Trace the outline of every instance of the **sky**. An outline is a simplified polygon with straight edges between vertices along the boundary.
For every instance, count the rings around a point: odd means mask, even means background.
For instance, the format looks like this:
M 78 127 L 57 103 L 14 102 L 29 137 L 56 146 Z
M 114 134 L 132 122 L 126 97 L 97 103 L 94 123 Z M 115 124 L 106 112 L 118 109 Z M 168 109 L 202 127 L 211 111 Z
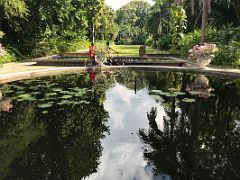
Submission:
M 132 0 L 105 0 L 106 4 L 110 6 L 115 10 L 119 9 L 121 7 L 131 1 Z M 153 1 L 151 0 L 144 0 L 147 2 L 152 5 L 153 3 Z
M 109 118 L 106 125 L 109 126 L 109 134 L 105 134 L 105 138 L 100 141 L 103 148 L 102 154 L 100 158 L 100 164 L 98 167 L 98 171 L 85 180 L 115 180 L 134 179 L 143 180 L 164 179 L 169 180 L 169 178 L 165 176 L 165 178 L 161 178 L 151 177 L 153 176 L 151 167 L 147 168 L 147 162 L 144 158 L 143 151 L 144 146 L 138 134 L 139 129 L 149 129 L 149 122 L 147 119 L 147 114 L 151 109 L 153 107 L 157 107 L 158 113 L 156 119 L 159 129 L 163 130 L 163 118 L 166 114 L 161 102 L 156 102 L 149 94 L 149 90 L 146 88 L 139 90 L 135 94 L 134 90 L 131 90 L 118 83 L 114 86 L 106 91 L 106 99 L 104 103 L 104 108 L 109 114 Z

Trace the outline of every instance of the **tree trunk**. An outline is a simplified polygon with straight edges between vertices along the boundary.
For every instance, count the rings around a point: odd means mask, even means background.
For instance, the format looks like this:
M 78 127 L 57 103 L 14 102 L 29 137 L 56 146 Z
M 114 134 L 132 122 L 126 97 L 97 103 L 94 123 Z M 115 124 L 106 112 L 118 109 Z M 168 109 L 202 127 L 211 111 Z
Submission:
M 236 15 L 238 23 L 239 25 L 240 23 L 240 2 L 235 1 L 237 2 L 235 2 L 234 0 L 233 5 Z
M 205 41 L 205 37 L 206 29 L 207 21 L 208 7 L 209 3 L 207 2 L 210 0 L 203 0 L 203 4 L 202 17 L 201 33 L 200 45 L 203 45 Z
M 195 1 L 194 0 L 190 0 L 190 2 L 191 14 L 194 15 L 195 11 Z
M 25 27 L 23 31 L 25 33 L 22 33 L 22 36 L 26 36 L 24 35 L 31 33 L 29 32 L 32 27 L 32 26 L 36 19 L 39 15 L 39 11 L 40 7 L 44 1 L 45 0 L 38 0 L 36 3 L 36 4 L 32 10 L 31 11 L 33 12 L 29 20 L 28 21 L 28 22 Z

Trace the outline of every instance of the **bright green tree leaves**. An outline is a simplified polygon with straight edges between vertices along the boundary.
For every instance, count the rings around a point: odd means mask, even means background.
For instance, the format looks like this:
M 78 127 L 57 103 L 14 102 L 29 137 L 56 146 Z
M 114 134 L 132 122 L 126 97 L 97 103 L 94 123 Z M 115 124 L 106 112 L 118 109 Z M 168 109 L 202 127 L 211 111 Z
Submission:
M 140 0 L 135 0 L 125 5 L 118 10 L 117 9 L 116 16 L 116 22 L 119 26 L 119 31 L 117 39 L 120 44 L 142 44 L 145 42 L 147 34 L 146 35 L 145 27 L 145 23 L 148 12 L 150 5 L 144 1 Z

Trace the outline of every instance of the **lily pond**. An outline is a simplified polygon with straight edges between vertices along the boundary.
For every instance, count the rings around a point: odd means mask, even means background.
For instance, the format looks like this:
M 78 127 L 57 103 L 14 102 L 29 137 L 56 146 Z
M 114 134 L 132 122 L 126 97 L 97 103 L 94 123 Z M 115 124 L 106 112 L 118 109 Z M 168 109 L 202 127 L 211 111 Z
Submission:
M 44 180 L 48 179 L 53 180 L 167 180 L 180 179 L 185 180 L 240 179 L 240 79 L 221 77 L 210 77 L 202 75 L 165 72 L 125 71 L 121 72 L 93 72 L 70 75 L 54 76 L 21 81 L 0 85 L 0 179 L 9 180 Z

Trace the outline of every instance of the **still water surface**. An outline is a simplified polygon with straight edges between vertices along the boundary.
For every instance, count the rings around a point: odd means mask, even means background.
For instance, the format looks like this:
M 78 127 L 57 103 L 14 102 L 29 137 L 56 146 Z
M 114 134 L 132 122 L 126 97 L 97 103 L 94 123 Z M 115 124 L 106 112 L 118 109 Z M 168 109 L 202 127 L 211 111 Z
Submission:
M 174 73 L 148 72 L 110 72 L 100 73 L 90 72 L 89 74 L 69 75 L 21 81 L 0 86 L 0 179 L 50 179 L 125 180 L 158 180 L 181 179 L 240 179 L 240 79 L 209 77 L 201 75 Z

